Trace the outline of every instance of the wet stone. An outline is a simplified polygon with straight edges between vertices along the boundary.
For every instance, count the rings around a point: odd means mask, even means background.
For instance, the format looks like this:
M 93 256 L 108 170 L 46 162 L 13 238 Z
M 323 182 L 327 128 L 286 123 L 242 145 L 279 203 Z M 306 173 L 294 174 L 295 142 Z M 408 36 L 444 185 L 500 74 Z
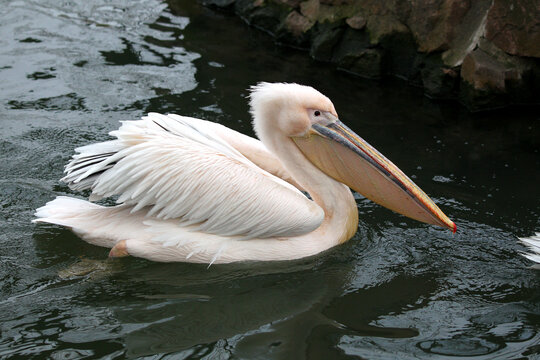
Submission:
M 513 0 L 495 0 L 489 12 L 486 27 L 486 38 L 490 40 L 496 45 L 504 51 L 510 54 L 531 57 L 540 57 L 540 7 L 537 2 L 533 1 Z
M 359 30 L 363 29 L 366 25 L 367 21 L 365 18 L 365 17 L 358 15 L 359 16 L 354 16 L 347 19 L 346 22 L 350 27 L 354 29 Z
M 344 70 L 369 78 L 380 78 L 383 72 L 382 63 L 383 58 L 381 50 L 374 48 L 370 43 L 369 37 L 366 32 L 361 31 L 348 28 L 345 32 L 340 43 L 334 53 L 333 61 L 337 63 L 339 69 Z
M 336 26 L 328 24 L 319 24 L 314 32 L 312 43 L 310 50 L 311 57 L 317 60 L 322 61 L 331 61 L 336 45 L 338 44 L 344 32 L 344 28 L 340 26 Z
M 540 85 L 539 9 L 534 1 L 513 0 L 509 1 L 499 0 L 434 0 L 426 2 L 391 2 L 336 0 L 270 0 L 235 0 L 234 5 L 236 13 L 252 25 L 272 34 L 278 43 L 310 51 L 310 56 L 315 60 L 334 63 L 337 67 L 370 78 L 381 78 L 389 75 L 404 79 L 413 85 L 423 87 L 427 96 L 431 98 L 458 99 L 472 111 L 487 110 L 514 104 L 539 104 L 538 93 Z M 208 0 L 204 3 L 222 7 L 230 5 L 233 0 Z M 483 35 L 498 50 L 486 51 L 481 45 Z M 506 60 L 501 60 L 497 51 L 515 57 L 508 66 Z M 514 63 L 515 59 L 532 64 L 531 70 Z M 349 30 L 363 34 L 349 37 Z M 480 50 L 485 51 L 486 56 L 477 54 Z M 360 45 L 355 37 L 361 37 Z
M 202 3 L 206 6 L 213 6 L 221 8 L 226 8 L 232 6 L 236 0 L 204 0 Z
M 442 98 L 446 99 L 454 97 L 458 91 L 459 81 L 459 68 L 452 68 L 444 66 L 440 58 L 437 54 L 436 56 L 431 56 L 424 58 L 423 63 L 421 66 L 421 81 L 427 96 L 433 98 Z
M 119 268 L 116 261 L 110 259 L 102 260 L 87 259 L 83 258 L 66 268 L 58 272 L 59 278 L 64 279 L 69 279 L 88 276 L 90 278 L 95 280 L 100 278 L 105 277 L 119 271 Z
M 338 69 L 346 70 L 364 77 L 371 78 L 380 78 L 382 73 L 382 55 L 380 49 L 371 49 L 363 49 L 356 52 L 346 54 L 346 55 L 341 58 L 338 64 Z
M 504 54 L 489 53 L 490 49 L 489 44 L 484 44 L 483 48 L 478 48 L 466 56 L 461 67 L 461 94 L 462 100 L 470 109 L 475 110 L 505 106 L 514 100 L 522 102 L 538 102 L 538 98 L 534 98 L 538 86 L 535 74 L 535 66 L 531 62 Z

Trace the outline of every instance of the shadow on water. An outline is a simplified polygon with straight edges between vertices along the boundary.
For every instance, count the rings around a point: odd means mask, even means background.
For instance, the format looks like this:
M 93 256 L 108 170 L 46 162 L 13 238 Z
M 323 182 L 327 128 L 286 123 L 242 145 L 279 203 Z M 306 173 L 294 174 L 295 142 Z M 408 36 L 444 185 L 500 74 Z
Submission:
M 210 273 L 205 266 L 178 264 L 154 264 L 139 260 L 127 259 L 113 271 L 109 268 L 100 270 L 107 272 L 105 278 L 84 276 L 88 285 L 78 289 L 73 306 L 107 309 L 106 321 L 94 313 L 89 318 L 102 324 L 112 322 L 119 325 L 114 327 L 100 326 L 100 333 L 87 333 L 79 326 L 89 320 L 78 314 L 72 321 L 82 323 L 71 329 L 66 329 L 58 339 L 65 343 L 100 341 L 122 337 L 127 355 L 135 357 L 158 353 L 195 353 L 206 347 L 226 350 L 230 342 L 234 344 L 234 352 L 237 356 L 251 358 L 261 356 L 261 349 L 268 349 L 274 355 L 264 354 L 264 358 L 309 354 L 320 347 L 319 336 L 334 338 L 327 345 L 334 349 L 341 335 L 350 334 L 361 336 L 398 338 L 413 337 L 418 334 L 416 330 L 369 325 L 370 316 L 377 317 L 399 309 L 418 300 L 413 296 L 375 306 L 377 293 L 386 290 L 369 289 L 345 296 L 344 300 L 332 303 L 331 299 L 343 290 L 343 280 L 352 269 L 349 263 L 317 258 L 290 263 L 264 264 L 240 264 L 228 266 L 215 266 Z M 372 311 L 368 317 L 343 318 L 342 311 L 348 301 L 356 302 Z M 66 281 L 67 286 L 73 287 L 72 283 Z
M 54 294 L 84 283 L 74 295 L 71 306 L 107 309 L 105 313 L 107 323 L 124 324 L 109 328 L 104 325 L 99 312 L 86 315 L 94 321 L 100 321 L 101 331 L 97 333 L 86 333 L 79 324 L 90 320 L 81 314 L 72 314 L 76 327 L 72 329 L 66 328 L 58 339 L 63 343 L 104 341 L 120 337 L 124 339 L 128 356 L 140 356 L 158 353 L 201 351 L 202 345 L 224 347 L 223 338 L 233 342 L 236 356 L 252 358 L 259 356 L 261 349 L 269 349 L 273 355 L 265 354 L 264 358 L 317 353 L 341 353 L 334 349 L 342 335 L 397 338 L 415 337 L 419 333 L 414 329 L 369 325 L 378 317 L 421 305 L 418 298 L 432 287 L 430 279 L 417 279 L 398 276 L 388 282 L 358 290 L 336 299 L 335 294 L 344 292 L 349 277 L 354 275 L 354 259 L 346 253 L 331 251 L 325 255 L 298 261 L 268 264 L 262 263 L 220 265 L 207 269 L 206 265 L 174 264 L 158 264 L 136 259 L 124 259 L 119 261 L 95 260 L 113 265 L 103 266 L 89 274 L 72 272 L 72 278 L 52 278 L 44 290 Z M 38 255 L 42 262 L 36 268 L 51 267 L 61 269 L 52 258 L 75 257 L 77 253 L 85 253 L 85 257 L 103 258 L 104 250 L 76 241 L 70 232 L 52 227 L 41 227 L 35 237 Z M 388 296 L 393 287 L 411 290 L 407 295 L 392 299 Z M 370 277 L 377 278 L 378 268 L 366 266 L 364 270 Z M 360 305 L 364 310 L 347 317 L 346 313 Z M 329 349 L 321 349 L 320 338 L 326 339 L 324 343 Z
M 7 4 L 0 12 L 4 52 L 0 57 L 0 120 L 3 130 L 0 140 L 0 327 L 0 357 L 107 358 L 169 355 L 179 358 L 398 358 L 402 359 L 464 357 L 479 359 L 540 357 L 540 273 L 529 270 L 516 238 L 540 230 L 539 177 L 540 171 L 538 114 L 521 108 L 472 116 L 454 104 L 436 103 L 423 97 L 421 91 L 394 80 L 380 83 L 350 77 L 323 64 L 312 62 L 304 53 L 274 45 L 268 36 L 248 28 L 236 17 L 200 6 L 197 2 L 144 0 L 136 3 L 119 0 L 66 4 L 26 0 Z M 333 100 L 342 120 L 410 175 L 459 226 L 456 235 L 390 213 L 356 194 L 361 221 L 356 236 L 346 244 L 309 259 L 284 263 L 219 265 L 159 264 L 137 259 L 106 260 L 108 250 L 86 244 L 68 231 L 54 226 L 30 226 L 33 210 L 58 195 L 79 196 L 57 181 L 74 147 L 108 139 L 107 132 L 117 128 L 119 120 L 138 118 L 148 111 L 171 112 L 213 120 L 252 136 L 247 100 L 248 87 L 260 81 L 289 81 L 315 86 Z

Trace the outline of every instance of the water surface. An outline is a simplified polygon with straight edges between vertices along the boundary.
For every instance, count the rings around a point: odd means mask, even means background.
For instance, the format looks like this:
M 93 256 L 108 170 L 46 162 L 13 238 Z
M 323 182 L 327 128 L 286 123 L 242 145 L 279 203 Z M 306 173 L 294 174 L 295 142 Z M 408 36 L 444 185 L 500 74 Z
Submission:
M 332 67 L 310 61 L 306 54 L 274 45 L 266 35 L 249 28 L 236 18 L 186 1 L 128 0 L 74 1 L 1 1 L 0 16 L 0 255 L 0 358 L 122 358 L 126 357 L 219 358 L 299 358 L 438 359 L 467 356 L 477 359 L 540 358 L 540 272 L 529 269 L 516 238 L 540 231 L 540 197 L 539 116 L 533 109 L 517 109 L 473 116 L 454 103 L 435 103 L 423 97 L 421 91 L 397 81 L 376 83 L 334 71 Z M 59 195 L 79 196 L 58 181 L 74 147 L 108 139 L 107 132 L 116 129 L 120 120 L 136 119 L 150 111 L 173 112 L 212 120 L 252 135 L 245 89 L 259 81 L 297 82 L 314 86 L 333 99 L 341 119 L 392 160 L 419 184 L 459 226 L 457 234 L 406 219 L 357 196 L 360 221 L 358 232 L 351 241 L 316 257 L 293 262 L 207 266 L 186 264 L 161 264 L 130 258 L 107 262 L 107 250 L 86 244 L 68 231 L 55 226 L 30 225 L 34 209 Z

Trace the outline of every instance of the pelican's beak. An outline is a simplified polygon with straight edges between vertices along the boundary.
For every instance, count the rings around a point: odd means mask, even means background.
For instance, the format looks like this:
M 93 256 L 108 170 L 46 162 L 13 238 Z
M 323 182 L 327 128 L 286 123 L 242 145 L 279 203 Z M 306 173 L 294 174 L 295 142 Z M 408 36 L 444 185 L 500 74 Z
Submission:
M 448 228 L 455 232 L 457 227 L 422 190 L 415 184 L 395 165 L 335 117 L 327 125 L 313 124 L 310 130 L 306 136 L 293 138 L 299 148 L 309 160 L 325 173 L 375 202 L 398 213 L 419 221 Z

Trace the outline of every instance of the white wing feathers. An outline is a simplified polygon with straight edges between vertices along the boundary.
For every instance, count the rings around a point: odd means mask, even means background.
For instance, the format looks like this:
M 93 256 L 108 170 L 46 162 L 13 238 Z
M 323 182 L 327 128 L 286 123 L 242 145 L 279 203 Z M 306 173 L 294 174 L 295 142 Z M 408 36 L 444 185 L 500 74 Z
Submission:
M 520 240 L 523 244 L 527 246 L 530 252 L 528 253 L 522 253 L 523 256 L 536 263 L 534 266 L 535 267 L 540 269 L 540 233 L 536 233 L 535 235 L 528 238 L 520 238 Z
M 260 168 L 245 157 L 220 136 L 214 125 L 206 121 L 174 115 L 151 114 L 142 120 L 123 122 L 119 130 L 109 133 L 118 140 L 81 147 L 66 168 L 66 176 L 62 179 L 75 189 L 92 188 L 91 200 L 119 195 L 117 202 L 133 206 L 132 212 L 142 210 L 159 219 L 177 219 L 180 226 L 189 226 L 193 230 L 225 236 L 238 236 L 244 238 L 262 238 L 300 235 L 314 230 L 320 225 L 324 216 L 322 209 L 291 185 Z
M 100 174 L 114 165 L 114 163 L 107 161 L 110 157 L 122 149 L 120 142 L 116 141 L 109 141 L 76 148 L 75 150 L 79 154 L 75 154 L 65 168 L 65 172 L 68 175 L 61 180 L 68 183 L 71 189 L 80 191 L 91 187 L 93 183 Z

